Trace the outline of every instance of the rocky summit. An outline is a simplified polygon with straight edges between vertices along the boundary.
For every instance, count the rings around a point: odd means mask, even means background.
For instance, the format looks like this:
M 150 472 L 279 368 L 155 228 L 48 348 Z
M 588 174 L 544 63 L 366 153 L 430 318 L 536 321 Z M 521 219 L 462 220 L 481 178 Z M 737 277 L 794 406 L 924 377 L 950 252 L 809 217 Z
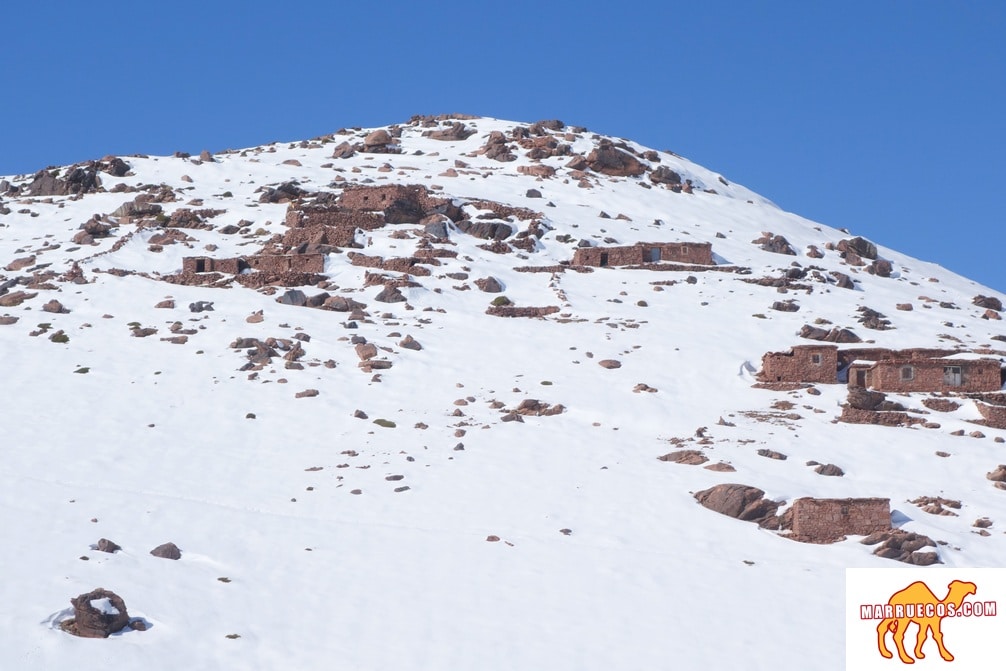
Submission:
M 579 669 L 720 668 L 742 659 L 752 669 L 832 668 L 845 649 L 833 626 L 842 616 L 846 566 L 996 566 L 1004 555 L 1006 406 L 1001 294 L 870 240 L 868 232 L 839 230 L 803 218 L 689 159 L 555 120 L 521 123 L 463 115 L 444 115 L 237 150 L 109 157 L 0 179 L 0 370 L 4 392 L 0 524 L 18 543 L 5 567 L 0 614 L 0 667 L 33 668 L 168 668 Z M 129 608 L 100 609 L 96 584 L 129 596 Z M 120 619 L 109 629 L 79 623 L 111 614 Z

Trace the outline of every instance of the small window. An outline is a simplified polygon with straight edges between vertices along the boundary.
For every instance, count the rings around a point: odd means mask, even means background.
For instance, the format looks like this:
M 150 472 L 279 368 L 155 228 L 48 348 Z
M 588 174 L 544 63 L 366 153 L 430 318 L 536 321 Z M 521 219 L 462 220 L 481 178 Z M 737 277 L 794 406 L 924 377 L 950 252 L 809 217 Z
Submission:
M 811 355 L 811 363 L 814 364 L 821 364 L 822 360 L 822 358 L 821 354 L 817 353 Z
M 901 381 L 910 381 L 914 380 L 914 368 L 911 366 L 903 366 L 900 370 L 900 377 Z
M 847 505 L 843 505 L 840 510 L 841 514 L 841 515 L 846 516 L 849 514 L 849 506 Z

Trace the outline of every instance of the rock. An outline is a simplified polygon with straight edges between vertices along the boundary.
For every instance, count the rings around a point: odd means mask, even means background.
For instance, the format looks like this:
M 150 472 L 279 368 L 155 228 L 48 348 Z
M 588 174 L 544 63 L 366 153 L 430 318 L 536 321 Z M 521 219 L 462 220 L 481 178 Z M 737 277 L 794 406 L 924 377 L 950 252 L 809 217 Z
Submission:
M 620 368 L 622 364 L 619 361 L 611 359 L 598 360 L 598 364 L 602 367 L 608 369 L 615 369 Z
M 502 283 L 494 277 L 489 276 L 484 278 L 476 279 L 474 284 L 482 291 L 488 293 L 501 293 L 504 289 Z
M 0 295 L 0 307 L 15 307 L 21 305 L 24 301 L 29 300 L 37 296 L 37 293 L 31 293 L 23 291 L 16 291 L 4 295 Z
M 344 159 L 352 157 L 355 153 L 355 148 L 348 142 L 345 141 L 335 147 L 331 158 Z
M 896 305 L 896 309 L 900 311 L 913 311 L 913 303 L 900 303 Z
M 295 398 L 307 398 L 314 397 L 318 396 L 320 392 L 316 389 L 307 389 L 300 392 L 295 393 Z
M 886 399 L 886 395 L 883 393 L 856 387 L 849 390 L 847 400 L 849 406 L 857 409 L 875 411 Z
M 760 245 L 760 248 L 766 251 L 779 254 L 790 255 L 796 255 L 796 251 L 784 236 L 778 235 L 770 234 L 755 241 L 755 243 Z
M 833 464 L 822 464 L 815 467 L 815 472 L 821 475 L 839 477 L 844 476 L 844 471 L 839 467 Z
M 154 307 L 158 309 L 175 309 L 175 301 L 171 299 L 167 299 L 157 303 Z
M 682 181 L 680 175 L 676 172 L 665 166 L 660 166 L 649 173 L 649 179 L 656 184 L 662 184 L 673 187 L 676 186 L 680 187 Z
M 407 299 L 397 287 L 391 286 L 386 286 L 374 299 L 375 301 L 387 303 L 405 302 Z
M 62 628 L 72 634 L 80 637 L 93 638 L 105 638 L 124 629 L 129 623 L 130 618 L 125 604 L 122 598 L 114 592 L 99 588 L 91 592 L 80 595 L 70 600 L 74 613 L 73 619 L 62 623 Z
M 928 547 L 936 548 L 936 542 L 924 535 L 908 532 L 898 529 L 874 532 L 860 542 L 865 545 L 878 545 L 873 554 L 884 558 L 888 558 L 915 565 L 929 565 L 939 562 L 939 555 L 934 551 L 921 551 Z
M 772 304 L 771 309 L 784 312 L 797 312 L 800 308 L 799 304 L 792 300 L 788 300 L 786 301 L 777 301 Z
M 288 305 L 301 307 L 306 306 L 308 300 L 306 295 L 302 290 L 292 289 L 285 292 L 283 295 L 276 299 L 278 303 Z
M 764 498 L 764 491 L 755 487 L 732 483 L 717 485 L 709 489 L 697 492 L 694 497 L 701 505 L 714 511 L 740 520 L 747 521 L 763 522 L 773 518 L 780 504 Z
M 999 464 L 994 471 L 987 473 L 986 477 L 990 480 L 996 482 L 1006 482 L 1006 465 Z
M 541 191 L 534 189 L 528 189 L 525 194 L 527 198 L 543 198 Z
M 180 549 L 172 541 L 158 546 L 151 550 L 150 554 L 156 557 L 167 559 L 176 560 L 180 559 L 181 555 Z
M 438 130 L 424 132 L 423 135 L 432 139 L 444 141 L 463 141 L 477 132 L 473 129 L 467 128 L 465 124 L 460 122 L 453 122 L 446 128 Z
M 96 545 L 97 552 L 98 551 L 109 553 L 114 553 L 121 550 L 121 546 L 110 540 L 105 538 L 100 538 Z
M 369 343 L 365 344 L 357 344 L 355 348 L 356 354 L 362 361 L 366 361 L 375 357 L 379 354 L 376 345 Z
M 378 129 L 368 134 L 365 138 L 363 144 L 367 149 L 371 149 L 375 147 L 382 147 L 392 143 L 393 139 L 388 131 L 384 129 Z
M 614 147 L 610 140 L 601 140 L 597 148 L 590 152 L 585 159 L 587 166 L 593 171 L 607 175 L 625 177 L 642 175 L 646 170 L 646 166 L 633 156 Z
M 209 151 L 204 149 L 200 152 L 199 156 L 199 160 L 203 162 L 216 162 L 212 155 Z
M 64 314 L 70 312 L 58 300 L 52 299 L 43 305 L 42 308 L 43 312 L 58 314 Z
M 757 450 L 757 455 L 776 460 L 786 460 L 788 456 L 779 452 L 764 448 Z
M 411 350 L 416 351 L 422 350 L 422 345 L 417 341 L 410 335 L 408 335 L 398 343 L 400 347 Z
M 847 275 L 838 271 L 832 271 L 830 274 L 834 277 L 838 288 L 849 289 L 855 289 L 855 285 L 852 279 Z
M 519 166 L 516 170 L 521 174 L 544 178 L 548 178 L 555 175 L 555 169 L 550 166 L 542 164 L 534 164 L 530 165 Z
M 998 312 L 1003 310 L 1003 306 L 1001 300 L 995 297 L 990 297 L 979 295 L 973 299 L 973 304 L 979 307 L 993 310 Z
M 867 268 L 867 272 L 876 276 L 885 278 L 890 277 L 893 271 L 893 266 L 890 261 L 882 259 L 876 259 Z
M 857 256 L 865 259 L 874 260 L 878 259 L 878 251 L 875 244 L 861 237 L 855 237 L 853 238 L 839 241 L 835 246 L 838 251 L 844 254 L 851 252 Z
M 699 465 L 705 463 L 709 460 L 701 450 L 680 450 L 679 451 L 671 452 L 657 458 L 658 460 L 688 465 Z
M 190 312 L 195 313 L 199 313 L 209 311 L 214 311 L 213 302 L 205 301 L 197 301 L 188 305 Z

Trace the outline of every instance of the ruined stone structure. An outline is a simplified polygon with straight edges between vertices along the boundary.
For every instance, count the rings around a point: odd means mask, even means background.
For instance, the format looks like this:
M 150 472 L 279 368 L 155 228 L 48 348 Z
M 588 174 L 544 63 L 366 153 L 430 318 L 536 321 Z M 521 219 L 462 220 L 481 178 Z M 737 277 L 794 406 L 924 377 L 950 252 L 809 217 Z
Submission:
M 423 185 L 388 185 L 372 187 L 367 186 L 348 188 L 342 193 L 337 202 L 339 207 L 351 210 L 370 212 L 383 211 L 386 223 L 417 223 L 425 216 L 435 213 L 443 214 L 455 221 L 462 219 L 460 211 L 449 199 L 433 197 Z
M 818 499 L 806 497 L 794 500 L 791 508 L 792 522 L 792 534 L 802 540 L 807 540 L 811 542 L 828 542 L 845 535 L 868 535 L 875 532 L 889 530 L 891 526 L 890 499 L 884 498 Z
M 793 347 L 787 352 L 766 353 L 763 357 L 759 379 L 764 382 L 836 383 L 838 368 L 838 348 L 833 345 L 801 345 Z
M 288 272 L 311 273 L 320 273 L 324 271 L 324 265 L 325 255 L 317 253 L 299 254 L 259 255 L 222 259 L 216 259 L 208 257 L 183 257 L 182 273 L 206 273 L 211 272 L 227 274 L 237 274 L 249 269 L 268 273 L 284 273 Z
M 978 410 L 981 415 L 986 425 L 993 428 L 1006 429 L 1006 394 L 1002 393 L 992 393 L 990 394 L 982 394 L 968 395 L 974 400 Z
M 676 242 L 672 243 L 637 243 L 631 246 L 593 247 L 582 247 L 574 250 L 573 265 L 596 266 L 594 267 L 622 266 L 653 263 L 664 261 L 700 265 L 713 265 L 712 252 L 712 245 L 708 243 Z
M 912 358 L 899 357 L 873 362 L 854 362 L 848 369 L 848 386 L 864 387 L 884 392 L 927 392 L 944 391 L 969 392 L 998 391 L 1002 385 L 1001 363 L 996 359 L 924 358 Z

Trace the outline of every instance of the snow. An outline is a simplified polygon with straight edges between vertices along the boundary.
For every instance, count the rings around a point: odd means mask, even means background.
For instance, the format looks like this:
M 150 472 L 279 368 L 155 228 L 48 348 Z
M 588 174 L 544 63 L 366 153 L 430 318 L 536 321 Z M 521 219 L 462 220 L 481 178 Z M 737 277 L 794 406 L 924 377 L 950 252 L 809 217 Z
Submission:
M 829 546 L 802 544 L 697 506 L 692 493 L 726 481 L 758 486 L 773 498 L 888 496 L 902 527 L 946 542 L 938 552 L 946 567 L 996 567 L 1004 554 L 1002 494 L 984 476 L 1003 460 L 995 439 L 1006 432 L 972 425 L 973 409 L 930 414 L 940 429 L 902 429 L 833 423 L 846 396 L 843 385 L 817 385 L 821 395 L 751 388 L 762 354 L 800 344 L 799 327 L 819 319 L 852 329 L 876 347 L 981 347 L 1005 331 L 970 300 L 994 292 L 932 264 L 881 247 L 898 275 L 883 279 L 851 268 L 824 246 L 851 236 L 800 217 L 684 158 L 660 152 L 661 162 L 697 184 L 693 195 L 640 186 L 644 179 L 599 177 L 592 189 L 564 182 L 566 157 L 542 160 L 560 173 L 545 181 L 517 174 L 528 158 L 502 164 L 473 154 L 492 130 L 510 131 L 513 122 L 477 118 L 477 133 L 461 143 L 424 139 L 419 127 L 403 126 L 403 154 L 331 159 L 334 144 L 283 143 L 215 156 L 211 164 L 170 157 L 126 157 L 133 175 L 101 178 L 108 192 L 72 197 L 2 199 L 12 214 L 0 216 L 0 268 L 31 253 L 61 273 L 78 260 L 89 284 L 62 283 L 19 306 L 0 310 L 21 320 L 1 328 L 4 434 L 0 449 L 0 528 L 17 541 L 0 582 L 0 607 L 0 668 L 105 668 L 107 659 L 127 668 L 554 669 L 721 668 L 741 660 L 750 669 L 833 669 L 845 647 L 834 626 L 843 617 L 845 568 L 898 566 L 852 538 Z M 478 240 L 452 230 L 453 258 L 404 291 L 410 306 L 373 302 L 381 286 L 363 287 L 364 271 L 341 254 L 329 254 L 325 269 L 338 294 L 366 303 L 370 318 L 347 330 L 347 314 L 286 306 L 257 291 L 171 285 L 155 278 L 180 270 L 183 256 L 247 254 L 284 229 L 285 204 L 259 204 L 257 189 L 295 178 L 304 189 L 336 190 L 336 178 L 437 185 L 454 198 L 485 198 L 542 211 L 550 229 L 526 259 L 483 251 Z M 110 191 L 116 185 L 165 184 L 191 189 L 166 207 L 223 208 L 215 228 L 248 219 L 251 236 L 185 229 L 197 242 L 148 251 L 146 230 L 114 252 L 110 246 L 137 227 L 124 223 L 95 247 L 70 245 L 78 225 L 135 197 Z M 597 270 L 591 273 L 521 273 L 513 267 L 568 261 L 579 238 L 602 244 L 606 236 L 623 244 L 667 240 L 711 242 L 717 256 L 752 273 Z M 45 624 L 74 597 L 100 586 L 116 592 L 153 627 L 99 642 L 77 639 Z M 284 369 L 281 358 L 249 380 L 243 351 L 228 347 L 237 337 L 289 338 L 308 333 L 304 370 Z M 813 294 L 747 284 L 742 279 L 778 275 L 795 262 L 853 276 L 855 291 L 811 281 Z M 483 313 L 494 296 L 475 289 L 475 278 L 496 276 L 517 306 L 561 305 L 561 312 L 546 319 L 501 319 Z M 655 459 L 706 426 L 706 455 L 736 468 L 729 474 Z M 563 414 L 503 423 L 493 399 L 511 409 L 528 397 L 567 407 Z M 376 344 L 394 365 L 377 380 L 358 369 L 354 334 Z M 417 242 L 388 235 L 408 225 L 373 230 L 367 254 L 408 256 Z M 928 515 L 906 501 L 935 494 L 963 501 L 958 517 Z M 799 256 L 773 255 L 750 243 L 766 230 L 786 236 Z M 860 305 L 885 313 L 896 329 L 872 332 L 856 322 Z M 151 557 L 149 550 L 170 540 L 182 548 L 182 562 Z M 175 321 L 196 331 L 183 346 L 162 341 Z M 805 462 L 839 464 L 845 477 L 821 477 Z M 795 404 L 796 421 L 770 416 L 780 399 Z M 102 536 L 124 547 L 115 555 L 88 550 Z M 772 302 L 797 298 L 799 313 L 773 312 Z M 971 532 L 973 519 L 994 519 L 988 538 Z M 49 298 L 59 298 L 69 314 L 42 313 Z M 132 321 L 159 331 L 148 338 L 131 337 Z M 441 175 L 457 158 L 471 165 L 454 178 Z M 189 313 L 188 303 L 212 300 L 213 312 Z M 590 133 L 572 141 L 574 152 L 590 151 Z M 420 352 L 397 345 L 406 334 L 423 344 Z M 760 457 L 760 447 L 785 453 L 785 462 Z M 108 275 L 112 268 L 143 271 L 150 277 Z M 821 260 L 803 255 L 811 243 L 826 253 Z M 70 337 L 65 345 L 48 340 L 60 328 Z M 296 391 L 319 389 L 317 398 L 295 399 Z M 986 439 L 951 436 L 980 428 Z M 602 359 L 619 359 L 618 370 L 599 367 Z M 28 273 L 0 271 L 0 283 Z M 170 295 L 175 310 L 152 308 Z M 919 395 L 897 400 L 918 408 Z M 261 324 L 244 319 L 264 309 Z M 634 393 L 640 382 L 659 391 Z M 652 281 L 678 281 L 657 291 Z
M 90 606 L 99 612 L 106 615 L 112 615 L 112 616 L 120 614 L 120 612 L 111 602 L 110 598 L 104 598 L 90 600 Z

